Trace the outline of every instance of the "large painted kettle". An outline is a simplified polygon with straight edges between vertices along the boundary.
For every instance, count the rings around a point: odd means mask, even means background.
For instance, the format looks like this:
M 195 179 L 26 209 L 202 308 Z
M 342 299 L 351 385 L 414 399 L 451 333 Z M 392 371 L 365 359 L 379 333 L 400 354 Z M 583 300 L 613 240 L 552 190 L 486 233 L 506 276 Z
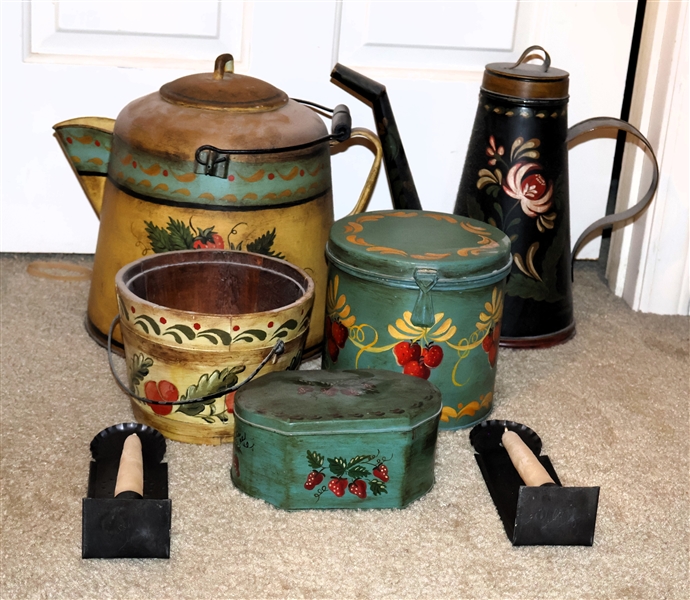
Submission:
M 174 250 L 227 248 L 251 251 L 288 260 L 307 271 L 315 281 L 315 302 L 304 356 L 319 352 L 322 339 L 327 270 L 324 249 L 334 219 L 330 161 L 331 147 L 353 137 L 365 138 L 376 150 L 375 160 L 353 213 L 366 210 L 381 164 L 380 140 L 366 129 L 352 129 L 348 108 L 340 104 L 334 110 L 291 98 L 269 83 L 233 72 L 233 57 L 228 54 L 217 57 L 213 72 L 186 76 L 162 86 L 159 91 L 130 102 L 115 119 L 82 117 L 54 125 L 56 136 L 69 159 L 100 221 L 88 306 L 87 328 L 96 341 L 104 342 L 112 319 L 118 312 L 114 281 L 118 269 L 144 255 Z M 318 113 L 307 105 L 333 114 L 330 134 Z
M 566 341 L 575 334 L 571 283 L 573 258 L 584 241 L 596 231 L 631 218 L 643 210 L 655 194 L 659 176 L 658 165 L 651 145 L 638 130 L 623 120 L 607 117 L 588 119 L 568 128 L 567 117 L 569 73 L 551 67 L 549 54 L 539 46 L 528 47 L 516 63 L 493 63 L 486 66 L 474 123 L 453 213 L 484 221 L 499 228 L 510 238 L 513 264 L 506 286 L 500 344 L 513 347 L 545 347 Z M 602 128 L 616 128 L 631 134 L 642 141 L 653 163 L 654 171 L 649 189 L 639 202 L 628 210 L 599 219 L 585 229 L 571 251 L 568 180 L 568 148 L 574 146 L 583 135 Z M 335 82 L 371 104 L 384 153 L 384 161 L 394 207 L 417 210 L 421 207 L 385 87 L 342 65 L 336 65 L 331 75 Z M 529 64 L 535 52 L 543 52 L 542 64 Z

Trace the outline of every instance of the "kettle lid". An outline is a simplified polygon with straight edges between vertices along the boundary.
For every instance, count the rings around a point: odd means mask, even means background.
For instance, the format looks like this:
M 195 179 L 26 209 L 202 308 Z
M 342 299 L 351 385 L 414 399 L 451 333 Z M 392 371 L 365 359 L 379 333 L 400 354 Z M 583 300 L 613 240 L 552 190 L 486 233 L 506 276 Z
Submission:
M 550 66 L 551 60 L 549 55 L 543 47 L 535 45 L 527 48 L 520 57 L 516 63 L 491 63 L 486 65 L 481 89 L 488 92 L 521 99 L 564 99 L 568 98 L 569 72 L 554 68 Z M 534 50 L 543 51 L 544 57 L 542 65 L 524 63 L 525 60 L 531 57 Z
M 216 59 L 213 73 L 205 73 L 189 75 L 165 84 L 159 89 L 162 98 L 173 104 L 203 109 L 242 112 L 263 112 L 276 110 L 287 104 L 289 99 L 285 93 L 267 82 L 253 77 L 233 73 L 234 61 L 231 54 L 223 54 Z

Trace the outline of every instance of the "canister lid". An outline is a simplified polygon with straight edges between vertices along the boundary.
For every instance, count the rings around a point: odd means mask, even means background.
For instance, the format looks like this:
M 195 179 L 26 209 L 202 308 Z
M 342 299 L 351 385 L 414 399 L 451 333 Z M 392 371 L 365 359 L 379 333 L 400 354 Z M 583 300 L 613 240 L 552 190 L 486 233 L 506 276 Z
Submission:
M 264 81 L 253 77 L 233 73 L 234 60 L 231 55 L 225 54 L 217 57 L 213 73 L 203 73 L 186 76 L 165 84 L 160 89 L 161 96 L 167 101 L 175 104 L 197 108 L 241 112 L 262 112 L 275 110 L 287 104 L 289 98 L 283 91 Z
M 339 220 L 332 226 L 326 252 L 328 259 L 338 267 L 356 276 L 374 281 L 383 279 L 403 287 L 416 287 L 415 274 L 420 272 L 434 272 L 437 279 L 434 289 L 465 289 L 493 283 L 506 276 L 511 264 L 511 246 L 509 238 L 498 229 L 490 225 L 470 218 L 429 211 L 389 210 L 370 212 L 349 216 Z
M 486 65 L 482 85 L 482 90 L 505 96 L 522 99 L 564 99 L 568 97 L 569 79 L 569 72 L 551 67 L 550 57 L 544 48 L 537 46 L 530 46 L 523 53 L 516 63 L 491 63 Z M 532 58 L 537 50 L 543 52 L 544 56 L 542 64 L 532 64 L 523 62 Z
M 234 409 L 236 418 L 247 423 L 284 434 L 314 435 L 328 432 L 332 433 L 354 431 L 370 432 L 379 431 L 408 431 L 419 424 L 440 414 L 442 404 L 441 393 L 436 386 L 425 380 L 391 371 L 379 370 L 361 370 L 325 371 L 289 371 L 268 373 L 237 390 Z

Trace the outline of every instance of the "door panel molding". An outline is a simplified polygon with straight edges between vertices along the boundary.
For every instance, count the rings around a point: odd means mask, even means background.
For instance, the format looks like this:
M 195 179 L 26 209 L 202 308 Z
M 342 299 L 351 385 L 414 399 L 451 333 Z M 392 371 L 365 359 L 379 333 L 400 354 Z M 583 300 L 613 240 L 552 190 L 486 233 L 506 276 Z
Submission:
M 31 1 L 23 4 L 24 62 L 41 63 L 150 68 L 176 68 L 208 71 L 208 66 L 219 54 L 230 52 L 234 56 L 236 70 L 241 71 L 248 68 L 253 2 L 219 2 L 211 3 L 177 2 L 175 11 L 171 11 L 166 3 L 149 3 L 95 2 L 76 5 L 68 2 L 43 2 Z

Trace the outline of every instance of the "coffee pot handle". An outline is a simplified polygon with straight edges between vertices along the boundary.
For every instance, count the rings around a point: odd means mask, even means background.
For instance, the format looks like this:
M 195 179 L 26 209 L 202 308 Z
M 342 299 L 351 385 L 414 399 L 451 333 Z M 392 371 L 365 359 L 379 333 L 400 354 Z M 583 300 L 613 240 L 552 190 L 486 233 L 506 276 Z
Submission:
M 374 160 L 357 202 L 349 215 L 360 213 L 366 211 L 372 195 L 381 167 L 383 152 L 381 143 L 377 135 L 368 129 L 358 127 L 351 130 L 350 140 L 359 138 L 366 140 L 374 147 Z
M 637 215 L 645 209 L 655 194 L 659 180 L 659 169 L 654 150 L 648 140 L 642 135 L 640 131 L 626 121 L 610 117 L 595 117 L 580 122 L 570 127 L 567 134 L 566 143 L 570 143 L 582 135 L 599 129 L 614 128 L 630 133 L 641 141 L 649 152 L 653 165 L 652 181 L 647 191 L 637 204 L 623 211 L 606 216 L 597 220 L 586 228 L 579 237 L 573 247 L 571 263 L 573 263 L 580 247 L 589 235 L 597 230 L 611 227 L 616 223 L 625 221 Z

